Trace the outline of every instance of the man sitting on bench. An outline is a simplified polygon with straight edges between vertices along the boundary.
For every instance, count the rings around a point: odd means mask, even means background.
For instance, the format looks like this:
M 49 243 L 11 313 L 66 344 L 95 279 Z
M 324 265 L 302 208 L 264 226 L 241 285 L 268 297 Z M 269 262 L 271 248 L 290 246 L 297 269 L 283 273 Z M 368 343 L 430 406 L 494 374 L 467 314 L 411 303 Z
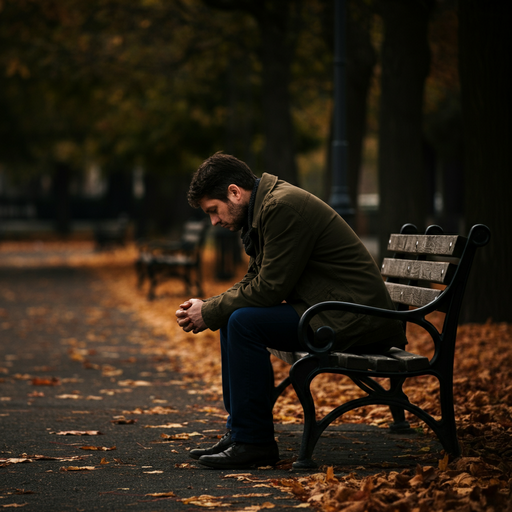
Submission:
M 374 260 L 349 226 L 332 208 L 310 193 L 266 173 L 259 180 L 245 163 L 230 155 L 216 153 L 205 161 L 193 175 L 187 199 L 192 207 L 200 207 L 209 215 L 213 225 L 219 225 L 232 231 L 241 231 L 244 248 L 250 259 L 248 271 L 243 279 L 220 295 L 203 300 L 193 298 L 185 302 L 176 313 L 178 323 L 185 332 L 198 333 L 208 328 L 214 331 L 220 329 L 222 364 L 223 398 L 228 415 L 226 434 L 212 448 L 191 450 L 190 455 L 206 466 L 222 469 L 234 469 L 275 464 L 279 459 L 278 447 L 274 439 L 273 415 L 273 374 L 268 347 L 284 351 L 301 351 L 297 331 L 300 317 L 311 305 L 328 300 L 345 301 L 390 309 L 394 307 Z M 382 353 L 392 346 L 404 346 L 406 342 L 401 323 L 393 320 L 341 312 L 326 312 L 313 319 L 311 326 L 313 331 L 324 325 L 330 325 L 336 333 L 335 350 L 359 353 Z

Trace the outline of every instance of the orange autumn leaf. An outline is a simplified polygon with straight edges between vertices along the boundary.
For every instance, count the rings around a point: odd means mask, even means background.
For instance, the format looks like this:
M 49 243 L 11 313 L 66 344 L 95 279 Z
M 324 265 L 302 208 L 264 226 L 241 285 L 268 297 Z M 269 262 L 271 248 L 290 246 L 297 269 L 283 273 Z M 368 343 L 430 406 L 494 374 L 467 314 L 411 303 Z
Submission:
M 57 377 L 45 378 L 36 377 L 31 379 L 31 384 L 34 386 L 55 386 L 60 385 L 60 381 Z
M 82 431 L 74 430 L 70 430 L 68 431 L 64 431 L 52 432 L 54 431 L 49 432 L 49 434 L 62 435 L 83 436 L 90 436 L 103 435 L 101 431 L 96 430 Z
M 109 447 L 101 446 L 81 446 L 80 448 L 81 450 L 98 451 L 107 451 L 116 450 L 116 446 Z

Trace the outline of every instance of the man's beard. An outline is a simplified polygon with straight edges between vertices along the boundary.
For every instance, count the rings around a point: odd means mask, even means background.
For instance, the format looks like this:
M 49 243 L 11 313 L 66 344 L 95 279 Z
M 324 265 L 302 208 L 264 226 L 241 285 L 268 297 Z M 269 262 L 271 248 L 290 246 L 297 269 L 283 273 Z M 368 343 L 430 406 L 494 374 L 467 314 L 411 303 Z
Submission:
M 228 200 L 228 211 L 232 218 L 232 226 L 234 231 L 238 231 L 242 229 L 246 225 L 248 221 L 248 203 L 244 204 L 236 204 Z

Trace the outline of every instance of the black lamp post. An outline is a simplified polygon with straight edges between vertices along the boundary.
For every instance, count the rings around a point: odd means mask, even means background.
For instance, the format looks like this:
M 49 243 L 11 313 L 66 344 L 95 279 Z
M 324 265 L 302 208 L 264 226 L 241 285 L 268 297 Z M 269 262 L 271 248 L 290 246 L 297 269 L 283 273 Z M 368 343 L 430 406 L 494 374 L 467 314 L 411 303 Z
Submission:
M 334 126 L 332 146 L 332 185 L 330 203 L 333 209 L 343 217 L 347 222 L 352 223 L 354 213 L 348 192 L 347 179 L 348 144 L 346 133 L 346 9 L 345 0 L 335 0 L 335 31 L 334 35 L 335 43 L 334 68 Z

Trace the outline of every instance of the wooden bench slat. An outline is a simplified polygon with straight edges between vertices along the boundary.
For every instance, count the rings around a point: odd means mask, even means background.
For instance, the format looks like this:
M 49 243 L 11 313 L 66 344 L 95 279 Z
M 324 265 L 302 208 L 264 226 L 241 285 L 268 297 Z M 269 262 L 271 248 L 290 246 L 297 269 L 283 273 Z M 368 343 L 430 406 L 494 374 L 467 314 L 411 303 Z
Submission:
M 441 284 L 450 282 L 457 266 L 446 262 L 411 260 L 403 260 L 388 258 L 384 258 L 381 270 L 381 274 L 386 277 L 399 278 L 403 278 L 415 280 L 423 280 Z
M 292 365 L 293 364 L 300 359 L 308 355 L 308 352 L 291 352 L 281 351 L 267 347 L 267 350 L 272 354 L 282 360 L 288 364 Z
M 333 352 L 329 354 L 329 364 L 333 367 L 344 368 L 354 370 L 372 370 L 382 372 L 399 372 L 425 368 L 428 364 L 428 358 L 393 348 L 389 355 L 374 354 L 366 355 L 360 355 L 342 352 Z M 267 348 L 270 353 L 287 363 L 291 365 L 300 359 L 308 355 L 308 352 L 292 352 L 280 351 L 275 349 Z
M 155 264 L 159 264 L 172 266 L 177 265 L 195 265 L 196 261 L 195 258 L 182 254 L 175 255 L 169 255 L 155 256 L 151 259 Z
M 398 303 L 416 307 L 421 307 L 426 305 L 437 299 L 442 292 L 442 290 L 427 288 L 391 283 L 387 282 L 385 283 L 392 300 L 396 303 Z
M 329 355 L 329 362 L 332 366 L 345 368 L 359 370 L 369 370 L 369 362 L 365 357 L 353 354 L 347 353 L 338 352 L 334 352 Z
M 414 235 L 392 234 L 389 239 L 388 250 L 399 253 L 404 253 L 434 255 L 460 257 L 466 242 L 466 238 L 456 235 Z
M 392 348 L 389 353 L 390 357 L 397 359 L 401 363 L 401 367 L 402 371 L 414 371 L 423 370 L 429 367 L 429 360 L 427 357 L 415 354 L 396 348 Z
M 185 225 L 183 234 L 182 235 L 182 241 L 186 243 L 193 244 L 197 244 L 200 240 L 203 234 L 204 228 L 204 223 L 200 221 L 188 221 Z
M 366 356 L 370 363 L 371 364 L 370 368 L 376 371 L 394 372 L 401 371 L 402 367 L 401 363 L 397 359 L 383 355 L 376 354 L 378 355 L 368 355 Z

